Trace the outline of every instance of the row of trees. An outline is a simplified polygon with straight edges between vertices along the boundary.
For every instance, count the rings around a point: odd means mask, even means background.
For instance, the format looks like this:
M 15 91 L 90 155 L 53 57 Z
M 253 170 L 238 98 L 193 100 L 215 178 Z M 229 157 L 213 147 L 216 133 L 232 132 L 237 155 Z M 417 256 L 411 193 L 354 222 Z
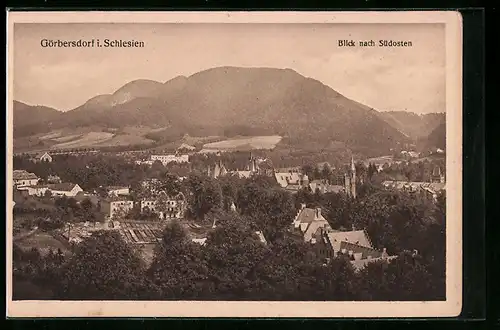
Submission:
M 348 259 L 343 256 L 333 259 L 327 266 L 315 257 L 314 250 L 300 240 L 287 236 L 266 245 L 259 241 L 244 216 L 221 212 L 217 214 L 219 225 L 210 234 L 204 247 L 191 241 L 179 224 L 173 223 L 164 230 L 162 242 L 157 246 L 151 265 L 146 265 L 135 248 L 126 244 L 117 232 L 98 232 L 79 245 L 72 257 L 61 263 L 50 263 L 43 257 L 27 264 L 16 259 L 23 267 L 18 267 L 15 279 L 29 280 L 48 290 L 43 297 L 26 296 L 25 291 L 23 299 L 102 300 L 297 300 L 301 301 L 384 300 L 444 300 L 442 285 L 433 273 L 433 269 L 423 258 L 404 253 L 390 263 L 380 262 L 371 263 L 360 272 L 355 272 Z M 21 288 L 15 284 L 14 295 L 19 297 Z

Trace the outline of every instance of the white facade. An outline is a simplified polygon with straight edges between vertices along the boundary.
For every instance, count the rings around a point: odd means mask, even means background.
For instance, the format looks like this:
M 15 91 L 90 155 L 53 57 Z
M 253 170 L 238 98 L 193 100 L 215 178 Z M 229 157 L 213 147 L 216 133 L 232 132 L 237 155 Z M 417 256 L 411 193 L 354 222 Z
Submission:
M 130 193 L 130 189 L 127 187 L 109 187 L 108 190 L 108 196 L 114 196 L 125 195 L 129 195 Z
M 20 179 L 14 180 L 14 185 L 18 187 L 33 186 L 37 184 L 39 180 L 39 178 L 34 178 L 32 179 Z
M 167 203 L 166 204 L 163 209 L 167 212 L 159 211 L 159 202 L 156 200 L 142 200 L 140 205 L 141 207 L 141 212 L 144 212 L 146 208 L 153 212 L 158 213 L 161 219 L 170 218 L 183 218 L 183 211 L 184 201 L 181 201 L 173 199 L 169 199 L 163 202 Z
M 58 190 L 57 188 L 53 188 L 53 189 L 49 187 L 49 189 L 51 192 L 53 196 L 58 196 L 75 197 L 78 193 L 83 191 L 83 189 L 77 184 L 75 184 L 71 190 Z
M 151 160 L 152 162 L 159 161 L 161 162 L 165 165 L 171 162 L 182 163 L 188 163 L 189 161 L 189 155 L 151 155 Z
M 24 187 L 19 187 L 18 190 L 27 192 L 29 196 L 36 196 L 40 197 L 44 196 L 49 187 L 46 186 L 22 186 Z
M 133 208 L 133 201 L 113 201 L 109 202 L 109 205 L 105 205 L 106 211 L 108 214 L 109 218 L 113 218 L 114 217 L 116 213 L 120 212 L 127 213 Z

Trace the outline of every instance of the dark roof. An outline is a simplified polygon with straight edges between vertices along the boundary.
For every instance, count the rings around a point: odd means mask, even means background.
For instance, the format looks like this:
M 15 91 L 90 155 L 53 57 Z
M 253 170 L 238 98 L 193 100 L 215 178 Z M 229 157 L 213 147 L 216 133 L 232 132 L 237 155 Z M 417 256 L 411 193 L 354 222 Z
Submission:
M 13 179 L 16 180 L 21 180 L 34 179 L 38 179 L 38 177 L 33 173 L 28 172 L 24 170 L 14 170 L 13 173 Z
M 74 183 L 58 183 L 56 184 L 50 184 L 48 185 L 49 189 L 59 191 L 70 191 L 74 188 L 76 184 Z

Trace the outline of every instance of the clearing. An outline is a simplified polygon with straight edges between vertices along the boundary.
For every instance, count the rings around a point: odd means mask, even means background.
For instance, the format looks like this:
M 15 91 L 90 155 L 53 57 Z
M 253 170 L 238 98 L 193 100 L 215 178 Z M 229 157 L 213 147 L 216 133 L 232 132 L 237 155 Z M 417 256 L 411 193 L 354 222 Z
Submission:
M 207 151 L 210 150 L 221 151 L 238 150 L 242 149 L 246 150 L 253 149 L 268 149 L 270 150 L 275 148 L 277 144 L 281 141 L 282 137 L 277 135 L 272 136 L 260 136 L 248 137 L 234 138 L 221 141 L 204 144 L 203 149 Z
M 21 239 L 16 241 L 16 243 L 21 249 L 25 250 L 29 250 L 34 247 L 39 249 L 40 253 L 44 255 L 48 253 L 49 249 L 52 249 L 55 253 L 59 248 L 66 256 L 71 254 L 67 246 L 47 232 L 37 231 L 32 235 Z
M 51 149 L 64 149 L 71 148 L 90 147 L 100 143 L 102 143 L 113 138 L 114 134 L 106 132 L 90 132 L 83 135 L 79 138 L 75 140 L 68 142 L 61 143 L 51 146 Z

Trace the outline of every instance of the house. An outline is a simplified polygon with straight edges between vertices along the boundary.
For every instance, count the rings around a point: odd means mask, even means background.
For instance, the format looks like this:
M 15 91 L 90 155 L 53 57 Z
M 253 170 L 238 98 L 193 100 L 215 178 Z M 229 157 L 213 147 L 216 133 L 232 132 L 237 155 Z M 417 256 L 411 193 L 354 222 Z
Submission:
M 310 188 L 312 192 L 316 192 L 318 190 L 322 193 L 327 193 L 331 192 L 338 193 L 345 192 L 345 187 L 340 185 L 333 185 L 329 184 L 326 180 L 314 180 L 309 183 L 309 188 Z
M 27 186 L 32 186 L 37 185 L 40 179 L 33 173 L 28 172 L 24 170 L 14 170 L 13 173 L 13 182 L 14 186 L 18 187 Z
M 83 190 L 78 184 L 70 183 L 60 183 L 56 184 L 51 184 L 47 185 L 53 197 L 54 196 L 58 196 L 75 197 L 78 193 L 83 191 Z
M 107 218 L 111 219 L 122 216 L 126 215 L 129 211 L 133 209 L 134 205 L 133 201 L 126 199 L 128 198 L 113 196 L 107 199 L 101 200 L 101 212 L 105 213 Z
M 47 179 L 48 184 L 49 183 L 53 183 L 53 184 L 57 183 L 61 183 L 62 181 L 60 177 L 56 175 L 49 175 Z
M 317 230 L 311 243 L 315 245 L 316 251 L 321 258 L 327 261 L 340 255 L 347 255 L 350 260 L 352 265 L 357 272 L 369 263 L 378 260 L 390 260 L 396 257 L 394 256 L 389 256 L 385 248 L 381 251 L 375 249 L 368 235 L 365 230 L 361 230 L 341 231 L 332 230 L 330 231 L 321 228 Z
M 108 195 L 109 196 L 126 196 L 130 194 L 130 189 L 129 187 L 121 186 L 109 186 L 105 188 Z
M 182 143 L 177 149 L 177 151 L 193 151 L 197 148 L 196 147 L 189 145 L 185 143 Z
M 302 174 L 298 172 L 293 172 L 289 171 L 291 172 L 276 172 L 275 171 L 274 176 L 278 184 L 283 188 L 285 188 L 290 185 L 299 185 L 299 184 L 301 180 Z
M 46 152 L 38 154 L 31 160 L 34 162 L 52 162 L 52 158 L 50 154 Z
M 225 176 L 228 172 L 221 160 L 220 159 L 218 163 L 217 163 L 212 167 L 209 166 L 207 170 L 207 174 L 208 176 L 213 178 L 217 178 L 221 176 Z
M 324 228 L 327 232 L 332 230 L 327 220 L 323 216 L 321 212 L 321 208 L 311 209 L 313 208 L 306 208 L 306 204 L 302 204 L 301 207 L 293 221 L 293 228 L 296 232 L 301 233 L 303 238 L 305 242 L 309 242 L 315 237 L 313 237 L 316 232 L 319 228 Z
M 186 154 L 182 155 L 173 155 L 169 154 L 171 155 L 152 155 L 151 154 L 150 159 L 152 162 L 159 161 L 164 165 L 166 165 L 171 162 L 182 163 L 188 163 L 189 161 L 189 155 Z
M 446 190 L 445 182 L 417 182 L 395 181 L 385 181 L 381 184 L 388 189 L 393 189 L 406 192 L 411 194 L 414 196 L 419 196 L 431 200 L 436 201 L 438 194 Z
M 148 211 L 152 212 L 157 213 L 159 218 L 162 219 L 183 218 L 185 213 L 186 205 L 186 201 L 185 196 L 181 193 L 174 196 L 169 196 L 166 192 L 162 191 L 155 196 L 151 196 L 140 201 L 141 212 L 144 213 Z
M 296 193 L 301 189 L 309 186 L 309 180 L 308 175 L 297 172 L 274 172 L 274 177 L 277 183 L 283 188 L 292 193 Z
M 435 183 L 444 183 L 445 181 L 445 177 L 443 173 L 442 174 L 441 169 L 439 166 L 435 166 L 432 172 L 430 182 Z

